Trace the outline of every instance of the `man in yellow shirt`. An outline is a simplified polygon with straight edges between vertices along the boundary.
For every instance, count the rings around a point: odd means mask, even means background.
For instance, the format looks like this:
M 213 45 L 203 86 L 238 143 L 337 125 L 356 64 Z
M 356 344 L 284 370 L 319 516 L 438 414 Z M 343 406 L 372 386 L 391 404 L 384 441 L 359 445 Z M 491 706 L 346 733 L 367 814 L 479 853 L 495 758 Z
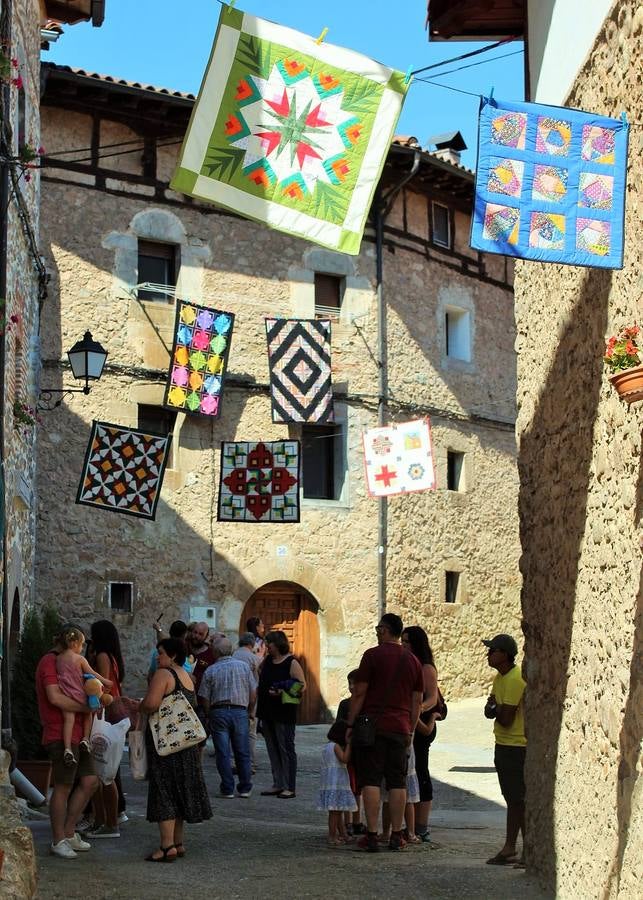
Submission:
M 526 750 L 523 703 L 526 684 L 514 661 L 518 651 L 516 642 L 510 635 L 500 634 L 489 640 L 482 640 L 488 649 L 488 665 L 499 672 L 494 679 L 491 693 L 484 708 L 485 718 L 494 719 L 495 750 L 494 761 L 502 793 L 507 805 L 506 843 L 497 855 L 486 861 L 492 865 L 505 865 L 516 862 L 516 843 L 519 831 L 523 836 L 523 856 L 524 852 L 524 800 L 525 796 L 524 765 Z

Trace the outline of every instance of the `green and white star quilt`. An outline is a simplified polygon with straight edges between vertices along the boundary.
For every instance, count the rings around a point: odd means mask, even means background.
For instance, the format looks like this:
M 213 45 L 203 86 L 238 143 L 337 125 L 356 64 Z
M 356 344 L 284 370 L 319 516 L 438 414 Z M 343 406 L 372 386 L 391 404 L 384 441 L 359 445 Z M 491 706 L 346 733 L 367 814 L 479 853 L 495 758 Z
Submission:
M 370 203 L 387 155 L 408 85 L 403 74 L 352 51 L 316 41 L 310 36 L 223 6 L 211 55 L 171 185 L 174 190 L 217 204 L 276 229 L 349 254 L 358 254 Z

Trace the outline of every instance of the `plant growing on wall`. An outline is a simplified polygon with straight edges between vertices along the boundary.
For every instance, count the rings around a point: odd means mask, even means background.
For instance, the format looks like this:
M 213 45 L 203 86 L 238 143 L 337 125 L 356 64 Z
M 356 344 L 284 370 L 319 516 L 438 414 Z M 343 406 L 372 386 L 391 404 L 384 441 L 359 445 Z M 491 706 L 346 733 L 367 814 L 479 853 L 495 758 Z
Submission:
M 41 728 L 35 689 L 35 672 L 40 658 L 52 647 L 55 635 L 59 632 L 62 623 L 59 614 L 51 607 L 46 607 L 41 618 L 33 608 L 27 612 L 19 640 L 16 655 L 13 661 L 10 691 L 11 695 L 11 712 L 13 737 L 17 740 L 19 758 L 28 760 L 46 758 L 41 745 Z
M 15 399 L 13 405 L 13 410 L 14 422 L 21 433 L 25 434 L 37 424 L 42 423 L 35 408 L 25 403 L 19 399 Z
M 0 82 L 10 83 L 20 89 L 23 85 L 23 80 L 19 70 L 19 62 L 17 58 L 10 56 L 6 47 L 2 46 L 0 49 Z

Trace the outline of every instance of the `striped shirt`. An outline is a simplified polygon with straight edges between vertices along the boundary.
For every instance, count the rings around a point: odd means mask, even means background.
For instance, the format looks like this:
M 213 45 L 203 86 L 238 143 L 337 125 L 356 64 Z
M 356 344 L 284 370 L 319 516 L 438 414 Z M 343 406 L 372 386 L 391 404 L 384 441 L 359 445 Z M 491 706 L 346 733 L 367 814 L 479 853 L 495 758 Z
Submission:
M 250 697 L 255 688 L 254 679 L 249 666 L 241 660 L 228 656 L 221 658 L 206 670 L 202 680 L 198 696 L 205 699 L 212 705 L 223 703 L 228 703 L 238 706 L 249 707 Z

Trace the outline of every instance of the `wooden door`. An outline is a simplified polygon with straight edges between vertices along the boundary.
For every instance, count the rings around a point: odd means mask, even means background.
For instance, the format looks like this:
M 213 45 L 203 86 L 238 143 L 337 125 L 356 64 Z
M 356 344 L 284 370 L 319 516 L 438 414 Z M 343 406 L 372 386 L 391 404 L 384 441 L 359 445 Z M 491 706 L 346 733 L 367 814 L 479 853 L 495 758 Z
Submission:
M 322 721 L 320 689 L 319 685 L 320 663 L 319 628 L 317 616 L 317 603 L 311 595 L 298 585 L 288 582 L 272 582 L 262 587 L 253 594 L 245 605 L 240 622 L 240 631 L 244 631 L 247 619 L 252 616 L 260 616 L 266 627 L 266 633 L 270 630 L 281 630 L 287 635 L 292 651 L 301 664 L 306 677 L 307 687 L 298 711 L 298 724 L 315 724 Z

